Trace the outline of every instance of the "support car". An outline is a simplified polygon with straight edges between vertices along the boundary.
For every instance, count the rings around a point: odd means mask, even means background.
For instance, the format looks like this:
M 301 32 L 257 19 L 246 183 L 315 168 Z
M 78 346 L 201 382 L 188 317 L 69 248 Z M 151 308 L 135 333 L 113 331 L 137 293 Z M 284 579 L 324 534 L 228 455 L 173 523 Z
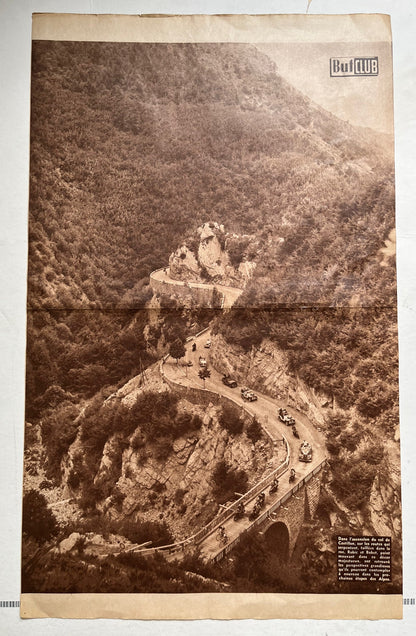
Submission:
M 241 397 L 245 400 L 251 402 L 258 400 L 258 398 L 253 391 L 247 388 L 241 388 Z
M 311 462 L 312 460 L 312 446 L 307 441 L 303 441 L 301 445 L 300 444 L 299 455 L 299 461 L 304 462 Z
M 222 380 L 223 384 L 231 388 L 236 388 L 237 386 L 237 382 L 235 379 L 228 375 L 223 375 Z
M 295 419 L 291 416 L 290 416 L 285 408 L 279 408 L 279 420 L 285 424 L 285 425 L 290 426 L 295 425 Z

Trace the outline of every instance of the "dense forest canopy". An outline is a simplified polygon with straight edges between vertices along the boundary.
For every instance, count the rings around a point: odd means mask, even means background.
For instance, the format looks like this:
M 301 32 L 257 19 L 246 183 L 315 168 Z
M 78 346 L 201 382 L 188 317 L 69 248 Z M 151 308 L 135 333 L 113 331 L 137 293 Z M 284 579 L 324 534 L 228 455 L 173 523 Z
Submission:
M 385 174 L 385 152 L 369 146 L 365 137 L 320 108 L 289 86 L 277 73 L 275 64 L 251 45 L 187 45 L 35 42 L 33 47 L 30 262 L 29 297 L 30 307 L 111 307 L 142 302 L 132 291 L 154 268 L 165 264 L 169 253 L 179 244 L 184 234 L 208 218 L 227 222 L 227 228 L 242 231 L 272 231 L 286 240 L 280 261 L 301 256 L 293 253 L 295 245 L 306 260 L 311 256 L 302 236 L 321 232 L 321 246 L 334 244 L 333 227 L 361 233 L 369 220 L 368 235 L 378 219 L 367 219 L 369 204 L 388 207 L 379 213 L 382 223 L 376 235 L 386 237 L 391 215 L 391 180 Z M 369 244 L 366 233 L 356 265 L 378 245 Z M 328 266 L 317 248 L 311 265 Z M 340 236 L 335 252 L 351 248 Z
M 28 365 L 28 403 L 33 414 L 60 398 L 93 393 L 104 385 L 114 383 L 151 361 L 144 342 L 145 312 L 141 311 L 149 297 L 148 274 L 167 263 L 169 255 L 190 231 L 209 218 L 226 224 L 227 229 L 259 235 L 261 247 L 254 276 L 239 302 L 243 311 L 250 312 L 250 326 L 237 311 L 220 320 L 217 326 L 230 341 L 254 342 L 267 334 L 292 353 L 292 364 L 313 384 L 321 386 L 329 377 L 335 394 L 347 371 L 334 380 L 334 362 L 305 361 L 304 332 L 314 348 L 324 346 L 331 360 L 347 350 L 332 322 L 312 340 L 311 318 L 287 320 L 269 308 L 309 306 L 391 307 L 395 305 L 394 256 L 386 257 L 381 250 L 394 225 L 393 174 L 391 158 L 383 137 L 357 130 L 311 102 L 279 76 L 275 63 L 250 44 L 148 44 L 33 42 L 29 276 Z M 379 317 L 387 334 L 394 317 Z M 346 322 L 356 329 L 357 312 Z M 50 399 L 50 386 L 61 389 Z
M 127 439 L 143 414 L 154 432 L 163 436 L 161 452 L 169 452 L 176 435 L 192 426 L 171 404 L 171 421 L 162 415 L 169 399 L 128 407 L 103 408 L 103 401 L 114 389 L 155 360 L 159 343 L 179 359 L 188 325 L 206 326 L 217 313 L 212 330 L 245 355 L 268 339 L 286 356 L 289 372 L 332 400 L 342 410 L 327 419 L 327 445 L 333 494 L 351 510 L 362 510 L 368 502 L 376 475 L 381 475 L 398 418 L 396 304 L 394 248 L 394 180 L 390 141 L 386 136 L 354 128 L 316 105 L 281 78 L 275 63 L 251 44 L 133 44 L 34 41 L 33 47 L 28 296 L 27 418 L 40 423 L 47 460 L 47 477 L 59 483 L 63 458 L 79 433 L 81 441 L 93 442 L 87 465 L 80 460 L 69 472 L 73 487 L 85 482 L 92 498 L 94 473 L 110 431 L 118 431 Z M 209 220 L 224 224 L 227 232 L 250 235 L 256 248 L 250 259 L 256 264 L 253 275 L 232 311 L 222 312 L 195 307 L 184 309 L 179 299 L 161 295 L 156 317 L 146 308 L 152 294 L 148 283 L 151 270 L 168 265 L 169 255 L 182 244 L 194 245 L 196 228 Z M 147 560 L 123 556 L 106 560 L 111 591 L 118 591 L 118 566 L 131 574 L 131 590 L 172 591 L 156 558 L 150 565 L 161 572 L 149 583 Z M 245 565 L 252 566 L 243 541 L 235 556 L 236 589 L 250 587 Z M 244 237 L 229 243 L 230 260 L 236 268 L 245 256 Z M 120 533 L 142 541 L 141 530 L 128 520 Z M 271 579 L 263 591 L 287 590 L 288 583 Z M 226 464 L 218 469 L 218 482 L 237 490 L 226 478 Z M 266 565 L 265 547 L 260 539 L 256 551 Z M 183 576 L 171 564 L 168 575 Z M 61 583 L 76 591 L 78 582 Z M 305 577 L 302 589 L 310 589 L 311 581 Z M 160 542 L 168 540 L 163 527 Z M 211 587 L 197 582 L 194 589 Z M 218 500 L 229 496 L 218 490 Z M 84 509 L 92 503 L 84 497 Z

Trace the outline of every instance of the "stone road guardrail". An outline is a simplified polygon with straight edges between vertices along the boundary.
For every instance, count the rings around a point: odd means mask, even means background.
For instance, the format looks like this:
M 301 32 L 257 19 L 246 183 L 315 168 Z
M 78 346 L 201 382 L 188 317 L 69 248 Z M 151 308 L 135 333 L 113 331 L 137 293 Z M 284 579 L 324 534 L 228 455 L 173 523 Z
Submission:
M 184 552 L 187 547 L 200 545 L 207 536 L 235 514 L 237 508 L 240 503 L 244 504 L 250 501 L 259 493 L 263 491 L 270 485 L 274 478 L 281 476 L 288 469 L 290 462 L 290 449 L 285 436 L 278 440 L 261 423 L 264 432 L 274 444 L 282 440 L 286 450 L 286 457 L 280 465 L 259 481 L 247 492 L 234 502 L 227 508 L 223 510 L 210 522 L 193 535 L 183 540 L 167 545 L 139 550 L 135 548 L 129 549 L 144 555 L 149 555 L 158 552 L 165 552 L 172 554 Z M 221 559 L 238 544 L 242 537 L 253 528 L 263 523 L 276 510 L 301 488 L 316 474 L 322 469 L 326 462 L 326 458 L 292 488 L 288 491 L 247 527 L 232 541 L 216 554 L 211 560 L 215 562 Z M 170 355 L 168 354 L 161 359 L 159 367 L 161 377 L 172 390 L 178 392 L 184 397 L 194 394 L 204 402 L 208 399 L 215 404 L 229 402 L 243 409 L 252 419 L 254 416 L 245 405 L 242 405 L 234 399 L 208 389 L 186 386 L 167 377 L 164 371 L 164 364 Z M 166 268 L 161 268 L 150 275 L 151 279 L 163 284 L 208 289 L 213 289 L 213 285 L 208 285 L 193 283 L 184 283 L 180 281 L 160 281 L 151 276 L 160 271 L 166 272 Z M 194 336 L 188 337 L 185 341 L 189 342 L 209 330 L 208 326 Z M 224 294 L 222 305 L 224 305 Z
M 176 552 L 181 552 L 187 547 L 192 545 L 197 546 L 210 534 L 218 527 L 234 515 L 240 502 L 244 504 L 251 500 L 259 493 L 268 487 L 275 478 L 281 476 L 287 469 L 290 463 L 290 451 L 289 446 L 284 436 L 281 437 L 286 450 L 286 456 L 284 461 L 275 469 L 256 483 L 252 488 L 234 502 L 227 508 L 223 510 L 210 522 L 193 535 L 181 541 L 175 543 L 157 547 L 139 550 L 140 554 L 147 555 L 160 551 L 172 554 Z M 237 401 L 210 390 L 194 387 L 186 387 L 166 377 L 163 367 L 164 363 L 170 355 L 168 353 L 160 362 L 160 370 L 162 378 L 173 391 L 179 390 L 184 397 L 191 391 L 203 397 L 203 401 L 207 396 L 213 403 L 228 402 L 241 408 L 252 418 L 255 416 L 249 411 L 245 405 L 240 405 Z M 277 440 L 273 438 L 269 431 L 264 431 L 274 444 Z M 206 329 L 197 334 L 200 335 L 208 329 Z M 192 336 L 189 340 L 193 340 Z

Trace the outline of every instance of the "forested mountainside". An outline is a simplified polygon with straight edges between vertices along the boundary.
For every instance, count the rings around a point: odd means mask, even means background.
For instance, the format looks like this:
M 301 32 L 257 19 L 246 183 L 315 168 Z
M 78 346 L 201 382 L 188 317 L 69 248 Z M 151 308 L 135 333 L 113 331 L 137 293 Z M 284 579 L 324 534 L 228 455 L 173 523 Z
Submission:
M 28 298 L 27 386 L 28 454 L 43 463 L 45 491 L 64 482 L 81 496 L 80 509 L 90 515 L 91 498 L 99 499 L 94 477 L 101 471 L 105 496 L 118 479 L 121 458 L 138 415 L 123 408 L 105 409 L 102 404 L 120 387 L 166 352 L 169 340 L 184 339 L 191 325 L 194 333 L 212 320 L 215 310 L 184 305 L 175 295 L 154 298 L 148 284 L 150 271 L 169 265 L 177 279 L 246 286 L 234 310 L 220 314 L 214 323 L 212 356 L 218 360 L 243 360 L 238 380 L 244 382 L 243 369 L 255 381 L 257 361 L 276 354 L 284 361 L 278 369 L 267 367 L 276 379 L 275 392 L 280 391 L 281 374 L 293 386 L 307 385 L 339 410 L 325 418 L 331 494 L 320 506 L 332 515 L 334 501 L 349 514 L 352 510 L 363 527 L 370 528 L 379 511 L 384 524 L 387 510 L 395 533 L 400 536 L 400 507 L 398 485 L 390 483 L 389 466 L 397 465 L 398 445 L 397 347 L 394 250 L 394 185 L 391 146 L 387 137 L 351 127 L 310 101 L 281 78 L 275 64 L 251 44 L 149 44 L 33 42 Z M 177 440 L 172 431 L 205 435 L 199 416 L 173 404 L 169 422 L 156 413 L 162 433 L 152 452 L 170 453 Z M 84 531 L 118 532 L 136 542 L 143 539 L 139 529 L 99 518 L 86 518 Z M 121 556 L 107 565 L 110 571 L 129 571 L 133 581 L 137 563 L 145 573 L 148 562 Z M 207 267 L 201 255 L 201 233 L 213 235 L 219 258 Z M 236 587 L 243 592 L 249 587 L 244 543 L 236 562 L 243 574 Z M 89 467 L 81 456 L 67 452 L 80 441 L 95 447 Z M 287 589 L 283 580 L 255 589 Z M 106 483 L 109 456 L 115 470 Z M 264 547 L 257 545 L 259 557 L 268 562 Z M 256 389 L 271 392 L 260 377 Z M 185 505 L 179 492 L 175 515 Z M 136 439 L 134 453 L 141 456 L 141 441 Z M 310 590 L 311 581 L 305 579 L 302 589 Z M 136 407 L 141 418 L 148 407 Z M 210 577 L 211 569 L 195 570 Z M 199 580 L 194 589 L 207 589 Z M 136 579 L 132 589 L 143 590 Z M 76 586 L 74 570 L 70 585 Z M 214 351 L 220 341 L 223 351 Z
M 150 270 L 167 263 L 169 255 L 189 232 L 208 219 L 225 222 L 228 230 L 257 235 L 263 248 L 247 304 L 291 302 L 348 302 L 348 288 L 365 295 L 383 304 L 391 292 L 391 277 L 387 261 L 383 270 L 378 267 L 376 255 L 393 224 L 391 175 L 385 145 L 368 144 L 368 132 L 355 130 L 312 103 L 279 76 L 275 64 L 253 46 L 236 44 L 149 44 L 33 42 L 28 305 L 31 309 L 47 308 L 55 311 L 28 314 L 28 403 L 31 407 L 53 385 L 73 394 L 93 392 L 126 376 L 138 366 L 136 351 L 142 350 L 142 364 L 150 363 L 143 339 L 144 313 L 134 313 L 149 297 L 147 285 Z M 84 312 L 88 309 L 111 309 L 107 312 Z M 132 313 L 116 313 L 128 307 Z
M 287 240 L 276 255 L 281 266 L 289 258 L 310 257 L 308 236 L 319 230 L 321 237 L 310 266 L 317 265 L 317 271 L 327 268 L 328 241 L 338 259 L 347 248 L 342 238 L 332 235 L 334 228 L 351 233 L 351 225 L 369 226 L 355 268 L 378 243 L 367 244 L 374 225 L 385 239 L 389 222 L 384 211 L 367 219 L 369 206 L 391 204 L 391 183 L 382 149 L 369 146 L 364 135 L 316 106 L 286 83 L 268 58 L 249 45 L 186 45 L 34 42 L 33 50 L 31 176 L 30 207 L 31 213 L 30 306 L 67 307 L 92 306 L 111 307 L 142 304 L 134 294 L 138 283 L 153 269 L 166 263 L 168 255 L 180 242 L 184 234 L 207 220 L 227 221 L 227 230 L 262 232 L 274 231 Z

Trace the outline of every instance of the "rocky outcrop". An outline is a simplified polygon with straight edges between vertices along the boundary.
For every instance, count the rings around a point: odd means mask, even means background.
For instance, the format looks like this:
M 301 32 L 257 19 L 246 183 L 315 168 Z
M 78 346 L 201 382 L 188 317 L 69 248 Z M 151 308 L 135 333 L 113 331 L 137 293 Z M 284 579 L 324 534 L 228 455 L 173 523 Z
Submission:
M 253 446 L 244 433 L 234 437 L 230 436 L 220 425 L 218 420 L 219 408 L 210 404 L 204 411 L 200 408 L 183 400 L 180 404 L 180 410 L 202 417 L 202 426 L 200 430 L 175 440 L 172 450 L 165 459 L 158 458 L 156 447 L 147 445 L 136 450 L 131 444 L 123 453 L 121 478 L 117 481 L 117 488 L 125 497 L 120 515 L 156 521 L 164 520 L 169 524 L 177 537 L 182 538 L 194 532 L 215 514 L 217 505 L 212 495 L 212 474 L 218 462 L 224 460 L 235 469 L 246 471 L 252 484 L 263 474 L 271 455 L 271 448 L 262 441 Z M 137 429 L 130 440 L 138 434 Z
M 233 469 L 246 471 L 250 484 L 255 483 L 269 469 L 273 451 L 271 444 L 266 438 L 253 444 L 244 432 L 236 436 L 229 435 L 219 423 L 221 407 L 211 404 L 203 407 L 183 399 L 177 405 L 178 412 L 190 416 L 191 421 L 196 415 L 203 424 L 196 430 L 191 430 L 174 440 L 170 447 L 163 448 L 163 439 L 148 440 L 139 426 L 126 438 L 120 433 L 113 433 L 110 429 L 94 478 L 94 486 L 107 497 L 98 503 L 98 509 L 114 519 L 166 522 L 178 540 L 194 533 L 216 514 L 218 507 L 212 492 L 212 474 L 219 461 L 224 459 Z M 108 405 L 119 402 L 126 406 L 132 406 L 141 393 L 150 391 L 154 393 L 169 391 L 160 376 L 157 365 L 146 370 L 146 379 L 138 375 L 105 400 Z M 62 464 L 64 496 L 76 498 L 81 494 L 76 487 L 71 486 L 71 475 L 76 467 L 88 462 L 88 454 L 79 435 L 71 446 Z M 284 458 L 273 457 L 273 461 L 280 461 Z
M 399 539 L 401 535 L 400 492 L 400 470 L 393 468 L 400 465 L 399 460 L 399 449 L 398 445 L 391 442 L 387 442 L 384 447 L 384 461 L 373 483 L 368 507 L 370 515 L 371 522 L 377 535 L 388 536 L 392 535 Z
M 228 253 L 222 247 L 218 238 L 225 234 L 223 228 L 215 227 L 211 228 L 209 224 L 204 224 L 199 230 L 199 235 L 200 241 L 198 249 L 198 261 L 203 269 L 204 267 L 210 278 L 220 277 L 222 279 L 230 273 L 230 261 Z M 224 248 L 225 243 L 223 242 Z
M 195 235 L 191 237 L 170 256 L 169 263 L 169 274 L 172 279 L 185 282 L 203 283 L 210 282 L 239 287 L 243 287 L 251 277 L 255 266 L 253 258 L 258 253 L 259 245 L 253 236 L 232 234 L 225 231 L 224 226 L 214 222 L 204 224 L 197 229 Z
M 240 382 L 280 400 L 306 414 L 311 421 L 318 425 L 323 425 L 325 409 L 332 407 L 332 399 L 311 389 L 301 380 L 289 371 L 286 354 L 278 349 L 274 343 L 265 339 L 259 347 L 254 347 L 248 352 L 237 346 L 231 346 L 218 334 L 212 337 L 211 356 L 212 364 L 219 372 L 236 376 Z
M 59 552 L 64 553 L 71 551 L 79 542 L 81 538 L 81 534 L 77 532 L 72 532 L 66 539 L 62 540 L 59 544 Z
M 51 549 L 51 554 L 61 554 L 73 552 L 77 552 L 79 556 L 84 555 L 105 556 L 112 553 L 117 553 L 122 549 L 134 547 L 138 544 L 133 544 L 124 537 L 117 535 L 111 534 L 105 538 L 100 534 L 90 532 L 82 533 L 74 532 L 64 539 L 55 547 Z
M 172 254 L 169 259 L 169 269 L 170 275 L 173 279 L 185 282 L 201 282 L 201 268 L 193 252 L 185 245 L 183 245 Z

